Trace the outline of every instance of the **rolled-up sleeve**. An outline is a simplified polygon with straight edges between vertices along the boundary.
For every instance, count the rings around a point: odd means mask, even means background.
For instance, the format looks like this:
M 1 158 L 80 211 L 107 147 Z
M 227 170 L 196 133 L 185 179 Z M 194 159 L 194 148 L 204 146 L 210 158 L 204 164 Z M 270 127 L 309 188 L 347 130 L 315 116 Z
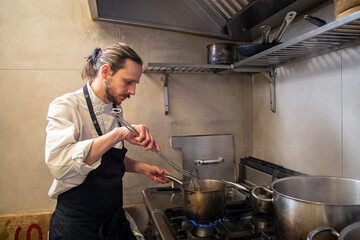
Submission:
M 101 159 L 100 159 L 90 166 L 85 163 L 84 162 L 91 148 L 94 138 L 79 141 L 80 137 L 81 118 L 74 103 L 70 99 L 64 98 L 59 99 L 55 99 L 50 105 L 47 117 L 48 123 L 46 130 L 47 133 L 45 151 L 45 161 L 50 171 L 54 178 L 54 182 L 49 192 L 49 196 L 55 198 L 61 193 L 82 183 L 85 179 L 89 172 L 97 168 L 101 164 Z

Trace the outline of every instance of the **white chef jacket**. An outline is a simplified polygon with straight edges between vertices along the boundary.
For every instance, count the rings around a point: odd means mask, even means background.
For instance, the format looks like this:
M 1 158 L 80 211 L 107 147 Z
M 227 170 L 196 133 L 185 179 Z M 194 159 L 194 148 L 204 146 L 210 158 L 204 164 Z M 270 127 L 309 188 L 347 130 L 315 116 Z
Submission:
M 85 179 L 89 172 L 97 168 L 101 162 L 101 158 L 90 166 L 84 163 L 84 161 L 88 154 L 94 140 L 98 135 L 92 121 L 82 88 L 72 93 L 69 93 L 57 98 L 50 104 L 47 117 L 48 123 L 46 130 L 47 133 L 45 151 L 45 161 L 54 179 L 48 194 L 52 198 L 57 198 L 58 195 L 68 190 L 81 184 Z M 87 82 L 87 86 L 94 111 L 103 134 L 106 134 L 118 126 L 116 119 L 111 115 L 112 103 L 106 104 L 99 99 L 94 93 Z M 118 148 L 122 148 L 122 141 L 112 147 Z

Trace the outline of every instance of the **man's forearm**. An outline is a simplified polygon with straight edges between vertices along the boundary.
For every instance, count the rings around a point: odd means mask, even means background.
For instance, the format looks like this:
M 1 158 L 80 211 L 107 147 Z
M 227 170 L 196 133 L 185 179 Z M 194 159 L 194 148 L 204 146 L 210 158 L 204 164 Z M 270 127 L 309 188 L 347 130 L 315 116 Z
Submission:
M 140 162 L 132 159 L 126 156 L 125 157 L 124 161 L 125 167 L 126 172 L 140 173 L 144 174 L 145 173 L 146 169 L 149 165 L 145 163 Z
M 101 158 L 102 155 L 106 152 L 114 145 L 121 140 L 119 136 L 118 131 L 120 131 L 120 129 L 116 129 L 95 139 L 87 156 L 84 162 L 89 165 L 91 165 Z

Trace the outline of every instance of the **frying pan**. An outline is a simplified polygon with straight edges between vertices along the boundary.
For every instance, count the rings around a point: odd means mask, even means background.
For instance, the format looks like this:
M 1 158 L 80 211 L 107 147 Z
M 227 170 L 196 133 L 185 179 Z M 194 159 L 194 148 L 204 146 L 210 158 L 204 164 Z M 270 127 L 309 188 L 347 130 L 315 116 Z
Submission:
M 289 25 L 295 17 L 297 13 L 295 11 L 292 11 L 288 12 L 284 19 L 282 24 L 280 27 L 273 40 L 272 43 L 249 44 L 236 47 L 237 52 L 242 56 L 248 57 L 271 48 L 279 44 L 280 44 L 280 40 L 282 37 L 285 31 Z M 262 41 L 265 42 L 267 41 Z
M 266 50 L 275 46 L 279 44 L 280 43 L 275 44 L 271 43 L 266 44 L 260 43 L 256 43 L 258 44 L 249 44 L 243 45 L 236 47 L 237 52 L 242 56 L 249 57 L 258 53 Z

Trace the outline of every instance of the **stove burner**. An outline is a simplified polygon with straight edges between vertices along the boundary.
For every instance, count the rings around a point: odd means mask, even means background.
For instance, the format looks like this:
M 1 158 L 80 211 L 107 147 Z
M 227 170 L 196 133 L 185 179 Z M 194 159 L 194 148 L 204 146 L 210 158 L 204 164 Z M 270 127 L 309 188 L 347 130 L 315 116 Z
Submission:
M 211 237 L 216 235 L 217 233 L 216 229 L 213 227 L 202 227 L 194 226 L 191 231 L 191 234 L 196 237 L 200 237 L 202 238 L 207 237 Z
M 190 220 L 190 222 L 194 225 L 191 229 L 191 234 L 196 237 L 203 237 L 201 238 L 208 237 L 212 237 L 218 234 L 218 232 L 216 228 L 214 227 L 220 222 L 220 218 L 219 220 L 217 220 L 213 223 L 205 223 L 201 222 L 197 223 L 196 221 Z
M 190 220 L 190 222 L 194 224 L 196 226 L 202 228 L 210 228 L 217 225 L 220 221 L 220 220 L 221 219 L 217 220 L 213 223 L 205 223 L 201 222 L 197 223 L 196 221 Z
M 250 228 L 251 228 L 253 232 L 260 231 L 262 231 L 273 228 L 273 219 L 271 215 L 263 214 L 257 213 L 259 214 L 254 213 L 251 218 L 250 217 L 248 224 L 249 222 Z
M 241 239 L 254 240 L 274 240 L 274 228 L 273 215 L 254 212 L 247 204 L 241 203 L 227 206 L 225 216 L 221 219 L 214 222 L 201 222 L 191 221 L 185 217 L 183 207 L 177 207 L 166 209 L 163 212 L 167 220 L 174 237 L 172 240 L 196 240 L 194 239 L 203 240 L 237 240 Z

